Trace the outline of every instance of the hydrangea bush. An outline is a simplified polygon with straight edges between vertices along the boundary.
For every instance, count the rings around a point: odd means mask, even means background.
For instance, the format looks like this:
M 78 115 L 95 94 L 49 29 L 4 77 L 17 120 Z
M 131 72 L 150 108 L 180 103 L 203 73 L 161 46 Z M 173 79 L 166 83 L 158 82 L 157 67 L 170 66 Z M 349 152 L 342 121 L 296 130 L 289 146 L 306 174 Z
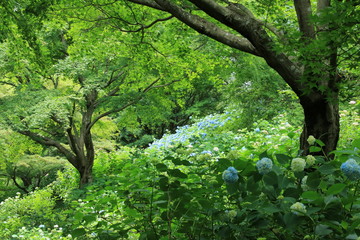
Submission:
M 61 173 L 57 181 L 50 186 L 53 195 L 57 195 L 61 200 L 61 207 L 52 202 L 49 208 L 44 207 L 43 214 L 47 218 L 40 218 L 35 222 L 23 221 L 31 219 L 25 212 L 10 219 L 15 223 L 5 225 L 8 231 L 6 236 L 17 235 L 24 226 L 29 235 L 49 228 L 45 234 L 54 231 L 51 227 L 56 224 L 62 227 L 61 235 L 64 239 L 70 236 L 74 239 L 237 239 L 245 240 L 260 239 L 264 240 L 281 239 L 330 239 L 334 240 L 357 239 L 360 235 L 360 206 L 359 187 L 360 140 L 353 140 L 347 148 L 334 151 L 334 160 L 329 161 L 323 156 L 299 156 L 297 143 L 299 129 L 288 124 L 281 116 L 272 123 L 261 121 L 255 124 L 253 130 L 233 130 L 233 112 L 221 115 L 212 115 L 191 125 L 180 128 L 173 136 L 169 134 L 156 141 L 147 150 L 125 149 L 99 155 L 95 167 L 95 183 L 82 190 L 72 190 L 69 179 L 76 179 L 71 172 Z M 3 216 L 14 205 L 12 214 L 21 208 L 13 198 L 0 207 Z M 323 146 L 316 138 L 313 143 L 314 150 Z M 29 195 L 24 205 L 34 195 Z M 4 233 L 0 230 L 0 237 L 4 238 Z M 40 223 L 46 227 L 40 229 Z

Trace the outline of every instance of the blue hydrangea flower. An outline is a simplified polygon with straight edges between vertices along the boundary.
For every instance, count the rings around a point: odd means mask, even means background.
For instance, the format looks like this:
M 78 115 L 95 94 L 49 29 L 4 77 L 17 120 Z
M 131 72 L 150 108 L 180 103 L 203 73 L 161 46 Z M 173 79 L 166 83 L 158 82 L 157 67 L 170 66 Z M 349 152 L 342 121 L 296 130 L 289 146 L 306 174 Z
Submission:
M 353 159 L 350 159 L 348 160 L 342 164 L 340 168 L 341 170 L 344 174 L 347 177 L 351 180 L 359 180 L 360 178 L 360 167 L 358 163 Z
M 210 154 L 211 156 L 212 152 L 211 151 L 205 150 L 200 153 L 202 154 Z
M 200 133 L 201 137 L 204 138 L 207 136 L 207 133 Z
M 266 174 L 272 171 L 273 164 L 271 159 L 267 158 L 262 158 L 261 160 L 257 161 L 256 166 L 258 170 L 258 172 L 262 175 Z
M 227 183 L 233 183 L 237 182 L 239 178 L 238 175 L 238 171 L 233 167 L 228 167 L 228 169 L 223 172 L 222 176 L 223 180 Z

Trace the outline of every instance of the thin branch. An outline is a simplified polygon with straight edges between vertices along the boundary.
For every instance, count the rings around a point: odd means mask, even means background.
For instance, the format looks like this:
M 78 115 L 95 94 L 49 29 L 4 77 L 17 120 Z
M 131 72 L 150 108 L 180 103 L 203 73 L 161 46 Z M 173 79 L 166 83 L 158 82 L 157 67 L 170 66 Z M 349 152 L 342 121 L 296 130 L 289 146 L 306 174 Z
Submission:
M 149 92 L 152 89 L 164 87 L 168 86 L 176 82 L 181 81 L 179 80 L 175 80 L 171 82 L 165 84 L 159 85 L 154 85 L 161 79 L 159 78 L 154 81 L 147 87 L 143 90 L 140 92 L 142 93 L 140 96 L 124 105 L 118 108 L 113 109 L 103 113 L 99 115 L 89 124 L 88 128 L 91 129 L 92 126 L 98 121 L 102 118 L 111 114 L 119 112 L 135 104 L 141 100 L 145 95 L 145 93 Z
M 137 100 L 133 100 L 126 104 L 121 107 L 111 110 L 108 111 L 103 113 L 103 114 L 98 115 L 91 123 L 88 128 L 94 127 L 92 126 L 99 120 L 104 117 L 114 113 L 119 112 L 136 103 L 137 102 L 139 101 Z
M 181 80 L 174 80 L 174 81 L 164 84 L 160 85 L 156 85 L 152 84 L 152 85 L 147 87 L 147 88 L 142 91 L 144 93 L 145 93 L 151 90 L 152 89 L 156 88 L 160 88 L 168 86 L 176 82 L 178 82 Z
M 115 76 L 114 76 L 116 72 L 125 68 L 126 67 L 128 66 L 127 65 L 123 66 L 121 69 L 117 69 L 113 71 L 112 72 L 109 80 L 104 87 L 105 88 L 109 87 L 112 83 L 116 81 L 122 76 L 123 76 L 124 79 L 126 77 L 124 76 L 123 75 L 127 72 L 125 71 L 121 71 Z
M 172 19 L 174 16 L 171 15 L 171 16 L 159 19 L 154 20 L 153 22 L 148 25 L 143 25 L 139 28 L 135 30 L 123 30 L 123 32 L 138 32 L 143 31 L 143 30 L 151 27 L 157 23 L 160 22 L 166 21 Z
M 18 86 L 16 84 L 9 82 L 4 81 L 0 81 L 0 84 L 9 85 L 16 88 Z

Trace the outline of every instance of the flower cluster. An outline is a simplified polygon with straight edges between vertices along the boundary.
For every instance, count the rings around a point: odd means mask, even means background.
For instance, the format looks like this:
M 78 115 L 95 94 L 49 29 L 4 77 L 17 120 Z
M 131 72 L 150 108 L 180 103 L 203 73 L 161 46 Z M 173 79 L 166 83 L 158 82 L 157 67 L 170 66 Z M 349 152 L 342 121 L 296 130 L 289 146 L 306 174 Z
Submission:
M 231 220 L 233 220 L 237 215 L 237 211 L 235 210 L 231 210 L 229 211 L 225 211 L 227 215 L 227 217 Z
M 175 145 L 179 143 L 184 144 L 191 143 L 191 139 L 196 136 L 202 139 L 206 138 L 208 134 L 206 131 L 210 131 L 213 129 L 224 126 L 227 122 L 232 120 L 231 118 L 225 115 L 217 114 L 215 115 L 210 115 L 198 121 L 191 125 L 187 125 L 177 128 L 175 134 L 166 134 L 160 139 L 155 140 L 154 142 L 149 145 L 149 149 L 160 149 L 167 148 L 172 145 Z
M 310 155 L 307 155 L 306 158 L 306 162 L 308 166 L 310 166 L 314 165 L 316 160 L 314 156 Z
M 306 213 L 306 209 L 305 205 L 299 202 L 294 203 L 290 208 L 292 213 L 293 212 L 296 215 L 302 215 Z
M 238 181 L 238 179 L 239 179 L 237 170 L 233 167 L 228 167 L 228 169 L 223 172 L 222 176 L 223 180 L 227 183 L 234 183 Z
M 295 172 L 300 172 L 304 171 L 305 165 L 306 167 L 306 163 L 304 159 L 300 158 L 294 158 L 291 163 L 291 169 Z
M 262 158 L 261 160 L 257 161 L 256 166 L 258 170 L 258 172 L 262 175 L 266 174 L 270 172 L 271 172 L 273 165 L 272 160 L 268 158 Z
M 308 176 L 304 176 L 301 181 L 301 187 L 303 190 L 304 191 L 308 191 L 309 189 L 308 184 L 307 186 L 307 182 Z
M 225 119 L 222 118 L 218 115 L 210 115 L 202 119 L 202 121 L 198 122 L 197 125 L 198 129 L 206 129 L 211 128 L 215 129 L 215 128 L 224 126 L 227 121 L 231 120 L 230 116 Z
M 353 159 L 350 159 L 348 160 L 342 164 L 340 168 L 341 170 L 344 174 L 347 177 L 351 180 L 359 180 L 360 178 L 360 167 L 358 163 Z
M 312 135 L 310 135 L 307 140 L 307 141 L 309 144 L 310 145 L 314 145 L 314 144 L 316 140 L 316 138 Z

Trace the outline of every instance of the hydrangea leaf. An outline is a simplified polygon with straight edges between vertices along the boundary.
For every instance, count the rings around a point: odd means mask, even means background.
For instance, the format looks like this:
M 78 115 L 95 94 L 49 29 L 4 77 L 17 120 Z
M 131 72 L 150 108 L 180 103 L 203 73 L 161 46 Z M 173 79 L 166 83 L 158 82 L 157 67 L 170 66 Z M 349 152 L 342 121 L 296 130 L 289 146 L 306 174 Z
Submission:
M 329 187 L 329 188 L 326 193 L 328 195 L 333 195 L 338 194 L 343 191 L 346 187 L 347 185 L 343 183 L 339 183 L 335 184 Z

